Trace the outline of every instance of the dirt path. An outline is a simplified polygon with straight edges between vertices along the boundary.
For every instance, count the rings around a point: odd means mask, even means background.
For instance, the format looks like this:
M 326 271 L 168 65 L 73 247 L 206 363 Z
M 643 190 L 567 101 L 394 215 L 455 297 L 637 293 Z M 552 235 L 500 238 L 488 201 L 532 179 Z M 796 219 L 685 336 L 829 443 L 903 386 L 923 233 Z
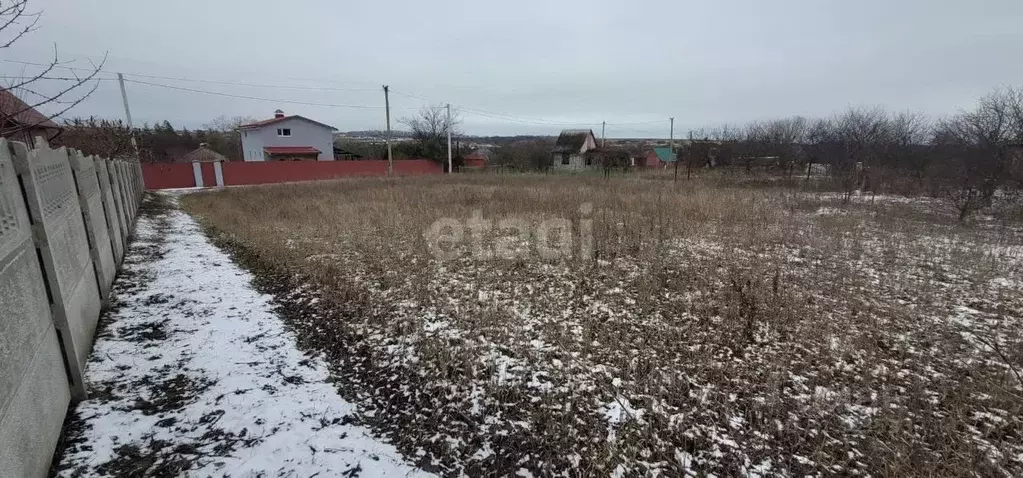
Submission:
M 92 396 L 71 412 L 54 470 L 57 476 L 230 476 L 234 477 L 387 476 L 426 476 L 406 462 L 392 446 L 373 437 L 360 425 L 357 408 L 339 397 L 322 360 L 305 356 L 296 349 L 294 338 L 272 311 L 272 297 L 252 290 L 250 274 L 236 266 L 225 253 L 211 244 L 191 217 L 152 198 L 146 204 L 122 272 L 115 283 L 115 298 L 105 317 L 86 373 Z

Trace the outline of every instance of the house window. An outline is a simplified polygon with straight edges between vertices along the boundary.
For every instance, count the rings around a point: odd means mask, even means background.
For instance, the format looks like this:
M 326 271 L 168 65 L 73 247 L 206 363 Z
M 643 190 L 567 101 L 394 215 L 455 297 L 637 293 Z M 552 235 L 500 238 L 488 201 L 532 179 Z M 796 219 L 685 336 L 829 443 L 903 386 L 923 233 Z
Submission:
M 570 163 L 570 157 L 569 153 L 562 153 L 562 159 L 561 164 L 564 165 L 569 165 Z
M 277 131 L 277 135 L 281 137 L 290 137 L 291 135 L 291 129 L 289 128 L 278 128 Z

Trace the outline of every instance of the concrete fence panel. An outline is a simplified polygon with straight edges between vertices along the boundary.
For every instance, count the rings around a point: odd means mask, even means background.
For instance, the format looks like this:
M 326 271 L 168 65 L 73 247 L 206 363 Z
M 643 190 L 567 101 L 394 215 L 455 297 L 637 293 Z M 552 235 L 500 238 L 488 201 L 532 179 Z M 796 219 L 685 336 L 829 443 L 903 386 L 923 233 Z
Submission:
M 136 191 L 136 193 L 140 199 L 143 197 L 145 188 L 143 180 L 141 163 L 137 161 L 133 163 L 134 168 Z
M 135 200 L 131 191 L 130 180 L 127 173 L 127 164 L 122 161 L 118 161 L 118 168 L 121 178 L 123 191 L 127 208 L 129 223 L 129 235 L 134 230 L 135 213 L 136 209 Z
M 64 415 L 70 399 L 70 392 L 57 334 L 52 321 L 46 287 L 32 236 L 32 230 L 13 164 L 10 143 L 0 138 L 0 312 L 0 434 L 0 474 L 14 477 L 46 475 L 52 453 L 59 437 Z
M 120 264 L 123 258 L 124 248 L 124 243 L 122 240 L 121 228 L 118 215 L 115 204 L 108 169 L 108 161 L 103 159 L 95 159 L 95 165 L 97 170 L 100 188 L 101 197 L 106 218 L 106 223 L 108 227 L 108 235 L 116 265 Z
M 111 190 L 115 206 L 115 211 L 118 218 L 118 225 L 120 229 L 121 243 L 122 247 L 126 247 L 127 242 L 131 225 L 127 211 L 118 172 L 117 161 L 109 160 L 107 164 Z
M 100 293 L 90 252 L 81 208 L 77 199 L 72 169 L 66 148 L 50 149 L 40 137 L 39 145 L 29 152 L 23 143 L 14 143 L 14 166 L 21 179 L 37 248 L 42 259 L 43 271 L 49 288 L 53 319 L 66 359 L 72 394 L 77 398 L 85 398 L 84 369 L 89 354 L 101 307 Z
M 101 298 L 105 301 L 109 299 L 109 292 L 115 276 L 117 263 L 113 254 L 112 248 L 95 159 L 91 156 L 87 157 L 72 149 L 69 158 L 74 175 L 80 206 L 83 212 L 83 217 L 89 243 L 91 256 L 96 272 Z
M 135 164 L 137 179 L 137 185 L 139 197 L 142 198 L 146 189 L 144 181 L 143 170 L 141 162 L 136 162 Z
M 126 236 L 131 234 L 133 224 L 131 206 L 125 183 L 126 181 L 123 175 L 123 170 L 121 161 L 112 161 L 114 172 L 123 210 L 122 212 L 126 226 L 127 226 Z
M 136 201 L 136 219 L 140 208 L 142 200 L 141 189 L 139 184 L 138 167 L 138 162 L 129 162 L 128 167 L 129 175 L 132 179 L 132 188 L 133 196 Z
M 131 175 L 131 169 L 129 163 L 125 162 L 121 162 L 120 165 L 122 176 L 124 179 L 124 185 L 129 206 L 130 217 L 133 225 L 136 216 L 138 203 L 136 195 L 134 193 L 133 181 Z

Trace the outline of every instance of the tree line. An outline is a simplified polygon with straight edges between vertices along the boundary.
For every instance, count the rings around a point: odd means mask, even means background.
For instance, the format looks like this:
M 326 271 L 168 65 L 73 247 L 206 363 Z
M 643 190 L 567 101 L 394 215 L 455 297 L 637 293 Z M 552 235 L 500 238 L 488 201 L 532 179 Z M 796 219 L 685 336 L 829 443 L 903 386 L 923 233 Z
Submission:
M 255 121 L 251 118 L 239 117 L 233 118 L 219 117 L 199 129 L 191 130 L 185 128 L 177 129 L 168 121 L 130 129 L 123 121 L 90 117 L 66 120 L 61 134 L 54 140 L 56 144 L 75 148 L 87 153 L 113 158 L 134 158 L 133 136 L 138 148 L 139 161 L 150 163 L 176 161 L 202 144 L 232 160 L 242 158 L 239 125 Z
M 856 191 L 893 190 L 903 192 L 927 193 L 949 199 L 956 207 L 962 219 L 990 205 L 999 195 L 1008 198 L 1018 195 L 1023 188 L 1023 88 L 1003 88 L 982 97 L 973 108 L 933 121 L 918 113 L 891 113 L 881 108 L 853 108 L 830 118 L 811 119 L 796 117 L 754 122 L 739 126 L 725 126 L 701 132 L 701 136 L 718 146 L 720 163 L 751 173 L 756 166 L 791 176 L 804 172 L 809 176 L 814 170 L 814 165 L 821 165 L 847 198 Z M 706 156 L 695 151 L 682 150 L 682 160 L 688 164 L 707 165 Z
M 848 198 L 857 191 L 886 191 L 931 195 L 951 200 L 962 219 L 1000 199 L 1017 200 L 1023 191 L 1023 88 L 1002 88 L 982 97 L 974 107 L 934 121 L 919 113 L 905 112 L 893 113 L 879 107 L 853 108 L 828 118 L 791 117 L 704 129 L 694 132 L 690 138 L 677 141 L 676 151 L 681 168 L 723 168 L 748 174 L 764 172 L 791 177 L 825 177 Z M 537 139 L 514 142 L 495 151 L 495 163 L 521 170 L 545 170 L 550 168 L 552 139 Z M 641 156 L 646 151 L 613 151 L 622 148 L 609 145 L 601 163 L 606 167 L 628 169 L 629 159 Z

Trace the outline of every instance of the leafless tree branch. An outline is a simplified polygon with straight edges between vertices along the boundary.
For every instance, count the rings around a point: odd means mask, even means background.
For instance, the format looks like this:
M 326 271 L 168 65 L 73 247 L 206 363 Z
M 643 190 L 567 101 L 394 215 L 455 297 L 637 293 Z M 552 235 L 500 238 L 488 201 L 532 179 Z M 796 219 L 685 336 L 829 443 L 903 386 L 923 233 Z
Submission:
M 41 69 L 31 74 L 24 74 L 19 80 L 11 82 L 5 89 L 11 93 L 20 97 L 20 101 L 11 99 L 10 104 L 0 104 L 0 135 L 9 136 L 39 127 L 63 115 L 89 97 L 98 87 L 98 75 L 106 61 L 106 54 L 98 64 L 90 61 L 91 68 L 86 69 L 85 75 L 77 73 L 78 69 L 66 66 L 60 61 L 55 44 L 52 59 L 47 63 L 38 64 Z M 27 9 L 29 0 L 15 0 L 0 9 L 0 38 L 8 38 L 0 44 L 0 48 L 8 48 L 25 35 L 35 29 L 40 19 L 41 13 L 29 13 Z M 57 113 L 48 115 L 26 114 L 48 105 L 58 105 Z M 66 68 L 70 73 L 68 77 L 54 78 L 50 75 L 56 68 Z

